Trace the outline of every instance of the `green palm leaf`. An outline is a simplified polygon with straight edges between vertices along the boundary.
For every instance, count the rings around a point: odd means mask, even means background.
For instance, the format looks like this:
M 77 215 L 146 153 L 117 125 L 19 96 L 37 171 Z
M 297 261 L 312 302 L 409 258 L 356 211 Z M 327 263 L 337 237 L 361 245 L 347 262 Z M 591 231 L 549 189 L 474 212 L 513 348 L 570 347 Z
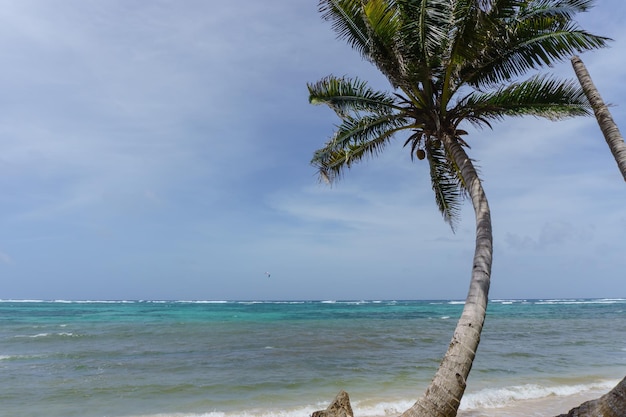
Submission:
M 362 56 L 366 57 L 369 50 L 369 41 L 366 35 L 367 29 L 361 17 L 361 0 L 321 0 L 319 3 L 319 10 L 325 20 L 332 22 L 332 27 L 339 39 L 344 40 L 354 49 L 359 52 Z
M 376 91 L 370 88 L 367 83 L 358 79 L 340 78 L 332 76 L 328 76 L 313 84 L 308 84 L 309 96 L 309 102 L 312 104 L 325 104 L 332 108 L 341 118 L 345 117 L 352 112 L 358 112 L 363 111 L 384 114 L 389 114 L 395 110 L 399 110 L 401 108 L 395 105 L 395 97 L 383 92 Z
M 426 153 L 429 164 L 430 170 L 431 185 L 435 195 L 435 199 L 438 209 L 442 214 L 444 219 L 455 232 L 460 217 L 461 206 L 466 195 L 466 189 L 459 170 L 450 160 L 444 149 L 437 147 L 427 146 Z
M 375 156 L 385 148 L 391 138 L 396 132 L 409 128 L 407 119 L 400 115 L 372 115 L 344 118 L 338 127 L 334 136 L 328 141 L 324 147 L 315 152 L 311 164 L 317 168 L 322 179 L 331 183 L 340 178 L 346 168 L 350 168 L 353 163 L 358 162 L 369 156 Z
M 490 29 L 491 42 L 487 42 L 484 49 L 462 69 L 462 79 L 474 86 L 487 86 L 509 81 L 533 69 L 551 65 L 569 58 L 573 54 L 606 46 L 608 38 L 594 35 L 581 29 L 570 19 L 574 14 L 590 7 L 592 1 L 572 0 L 542 0 L 544 1 L 524 2 L 522 7 L 517 7 L 504 13 L 496 11 L 493 16 L 489 16 L 491 22 L 496 22 Z
M 578 84 L 571 80 L 562 81 L 544 76 L 536 76 L 528 80 L 510 85 L 488 93 L 473 93 L 458 103 L 454 113 L 458 112 L 458 118 L 473 121 L 478 121 L 479 125 L 485 120 L 498 120 L 506 116 L 523 116 L 528 115 L 556 120 L 565 118 L 590 114 L 590 106 L 582 90 Z

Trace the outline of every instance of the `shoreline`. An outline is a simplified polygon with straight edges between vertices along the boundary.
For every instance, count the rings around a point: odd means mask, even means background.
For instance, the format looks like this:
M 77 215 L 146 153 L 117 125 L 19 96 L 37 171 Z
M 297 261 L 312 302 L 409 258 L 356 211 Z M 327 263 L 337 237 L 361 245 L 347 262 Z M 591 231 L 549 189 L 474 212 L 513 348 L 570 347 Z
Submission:
M 464 395 L 457 417 L 551 417 L 567 413 L 573 408 L 578 406 L 587 401 L 598 398 L 607 393 L 619 383 L 621 379 L 610 379 L 606 378 L 583 384 L 542 386 L 535 384 L 493 386 L 474 392 L 469 392 Z M 351 402 L 355 417 L 398 417 L 412 405 L 417 398 L 409 399 L 396 399 L 372 398 L 362 401 L 351 396 Z M 275 413 L 288 416 L 310 415 L 311 411 L 303 414 L 304 408 L 300 410 L 290 410 L 284 413 Z M 327 403 L 312 411 L 324 410 L 334 398 L 329 398 Z M 236 413 L 222 417 L 237 417 Z M 308 412 L 310 407 L 305 407 Z
M 598 398 L 610 391 L 610 388 L 604 391 L 596 390 L 574 394 L 567 396 L 553 396 L 541 398 L 515 401 L 514 403 L 500 407 L 469 410 L 460 410 L 457 416 L 460 417 L 551 417 L 563 414 L 567 414 L 571 409 L 576 407 L 587 401 Z

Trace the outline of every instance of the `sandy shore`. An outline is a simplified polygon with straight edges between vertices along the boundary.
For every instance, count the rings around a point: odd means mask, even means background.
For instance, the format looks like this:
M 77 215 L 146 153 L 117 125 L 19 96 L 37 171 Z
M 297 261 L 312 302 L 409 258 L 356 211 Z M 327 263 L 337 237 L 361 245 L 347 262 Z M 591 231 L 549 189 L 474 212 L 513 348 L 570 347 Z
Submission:
M 552 417 L 561 414 L 566 414 L 571 409 L 581 404 L 586 401 L 597 398 L 605 394 L 607 391 L 591 391 L 569 396 L 553 396 L 546 398 L 516 401 L 509 405 L 503 407 L 493 408 L 485 408 L 478 410 L 460 410 L 457 417 Z

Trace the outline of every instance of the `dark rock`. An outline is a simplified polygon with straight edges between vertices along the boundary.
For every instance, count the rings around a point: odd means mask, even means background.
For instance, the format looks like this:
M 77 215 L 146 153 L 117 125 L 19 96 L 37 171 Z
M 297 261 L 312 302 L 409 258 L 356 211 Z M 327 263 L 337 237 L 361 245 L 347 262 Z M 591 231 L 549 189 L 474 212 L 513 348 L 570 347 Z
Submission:
M 315 411 L 312 415 L 312 417 L 353 417 L 353 410 L 352 410 L 349 398 L 348 393 L 342 390 L 338 394 L 333 401 L 326 410 Z

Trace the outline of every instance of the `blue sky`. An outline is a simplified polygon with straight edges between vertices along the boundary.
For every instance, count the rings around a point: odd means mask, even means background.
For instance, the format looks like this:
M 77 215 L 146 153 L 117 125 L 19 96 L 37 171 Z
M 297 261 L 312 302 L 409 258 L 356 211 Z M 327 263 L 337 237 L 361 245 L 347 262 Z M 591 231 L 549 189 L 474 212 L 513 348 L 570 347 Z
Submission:
M 345 44 L 336 40 L 329 24 L 320 19 L 316 1 L 150 1 L 22 0 L 3 4 L 0 19 L 0 209 L 0 299 L 464 299 L 468 288 L 474 243 L 474 215 L 468 200 L 457 233 L 453 234 L 436 209 L 425 163 L 412 162 L 400 139 L 379 158 L 355 167 L 333 188 L 319 183 L 309 162 L 313 152 L 328 139 L 337 120 L 330 109 L 308 105 L 306 84 L 329 74 L 359 76 L 378 88 L 388 88 L 384 79 Z M 623 281 L 626 262 L 626 187 L 593 117 L 555 123 L 527 118 L 506 120 L 490 130 L 470 130 L 471 156 L 477 160 L 492 210 L 495 248 L 490 298 L 626 297 Z M 626 130 L 623 57 L 626 53 L 626 12 L 620 0 L 604 0 L 579 19 L 585 29 L 614 39 L 610 48 L 581 55 L 618 125 Z M 575 77 L 568 61 L 552 70 L 561 77 Z

